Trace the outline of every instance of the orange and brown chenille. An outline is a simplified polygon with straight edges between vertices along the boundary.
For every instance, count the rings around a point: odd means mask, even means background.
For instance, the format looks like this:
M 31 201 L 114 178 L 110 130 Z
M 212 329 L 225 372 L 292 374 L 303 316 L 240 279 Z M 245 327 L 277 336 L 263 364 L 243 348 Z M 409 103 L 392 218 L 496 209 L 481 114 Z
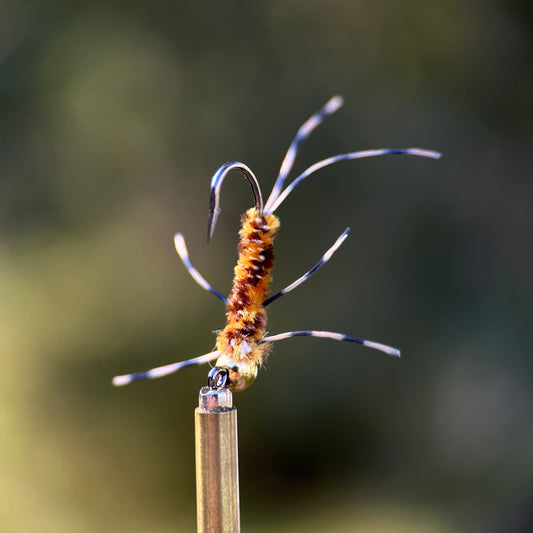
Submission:
M 279 226 L 279 219 L 274 215 L 261 215 L 256 208 L 251 208 L 241 218 L 240 240 L 238 249 L 239 255 L 237 264 L 234 271 L 233 287 L 227 303 L 227 325 L 219 334 L 217 340 L 217 349 L 236 360 L 249 359 L 261 365 L 266 355 L 267 345 L 255 343 L 265 335 L 267 316 L 263 304 L 268 297 L 269 285 L 272 280 L 271 272 L 274 258 L 273 245 Z

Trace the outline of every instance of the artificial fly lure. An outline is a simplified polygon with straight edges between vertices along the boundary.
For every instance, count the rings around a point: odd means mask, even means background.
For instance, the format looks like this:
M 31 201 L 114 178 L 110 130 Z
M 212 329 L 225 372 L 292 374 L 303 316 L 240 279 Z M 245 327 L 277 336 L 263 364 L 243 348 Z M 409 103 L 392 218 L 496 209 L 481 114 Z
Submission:
M 235 268 L 232 291 L 227 298 L 212 287 L 191 263 L 184 238 L 180 233 L 176 234 L 174 240 L 176 250 L 189 273 L 200 286 L 211 293 L 226 305 L 227 322 L 225 328 L 218 332 L 215 351 L 184 361 L 155 368 L 147 371 L 117 376 L 113 380 L 114 386 L 122 386 L 136 380 L 157 378 L 171 374 L 185 367 L 207 363 L 216 359 L 215 365 L 208 374 L 208 385 L 213 389 L 227 388 L 234 392 L 244 390 L 253 383 L 260 367 L 268 355 L 272 342 L 298 336 L 319 337 L 342 341 L 358 343 L 396 357 L 401 356 L 398 349 L 384 344 L 333 332 L 310 330 L 289 332 L 266 336 L 266 307 L 276 300 L 299 286 L 327 262 L 346 239 L 350 230 L 346 229 L 313 267 L 302 276 L 279 292 L 269 297 L 269 288 L 274 257 L 273 244 L 280 222 L 274 213 L 298 184 L 320 169 L 340 161 L 392 154 L 403 154 L 438 159 L 441 153 L 417 148 L 397 149 L 375 149 L 348 153 L 334 156 L 313 164 L 284 188 L 285 182 L 291 170 L 300 145 L 323 120 L 341 107 L 343 103 L 342 97 L 334 96 L 300 127 L 282 163 L 279 174 L 267 202 L 263 205 L 261 190 L 254 174 L 245 164 L 238 162 L 227 163 L 218 169 L 211 181 L 211 199 L 208 229 L 208 241 L 212 237 L 220 210 L 219 205 L 221 185 L 228 173 L 233 170 L 239 170 L 249 181 L 256 204 L 242 215 L 241 220 L 238 263 Z

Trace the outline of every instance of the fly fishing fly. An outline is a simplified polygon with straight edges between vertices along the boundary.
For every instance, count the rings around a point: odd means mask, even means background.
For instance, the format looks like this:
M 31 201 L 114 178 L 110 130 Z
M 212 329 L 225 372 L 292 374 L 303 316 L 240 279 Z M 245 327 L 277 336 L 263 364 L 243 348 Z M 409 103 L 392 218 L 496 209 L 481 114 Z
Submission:
M 117 376 L 113 380 L 113 385 L 122 386 L 136 380 L 157 378 L 171 374 L 185 367 L 217 361 L 208 374 L 208 385 L 214 389 L 227 388 L 234 392 L 244 390 L 253 383 L 261 366 L 267 357 L 273 342 L 297 336 L 311 336 L 356 343 L 399 358 L 401 352 L 396 348 L 380 343 L 335 332 L 311 330 L 293 331 L 272 335 L 266 335 L 267 314 L 265 309 L 274 301 L 293 290 L 309 278 L 328 261 L 346 239 L 350 230 L 346 229 L 313 267 L 299 278 L 279 292 L 269 297 L 269 287 L 274 258 L 273 245 L 280 223 L 275 212 L 297 185 L 320 169 L 341 161 L 393 154 L 410 155 L 438 159 L 441 154 L 434 151 L 416 148 L 374 149 L 347 153 L 327 158 L 312 165 L 285 187 L 285 182 L 291 170 L 300 145 L 325 118 L 339 109 L 343 102 L 341 97 L 335 96 L 301 126 L 292 142 L 284 159 L 270 196 L 264 205 L 259 184 L 254 174 L 245 164 L 238 162 L 225 163 L 213 176 L 211 182 L 211 199 L 208 229 L 208 241 L 212 237 L 220 210 L 219 205 L 221 186 L 228 173 L 234 170 L 240 171 L 250 183 L 255 204 L 242 215 L 238 251 L 238 260 L 234 272 L 232 291 L 227 298 L 211 286 L 191 263 L 184 237 L 179 233 L 175 235 L 174 241 L 177 252 L 192 278 L 203 288 L 211 293 L 225 304 L 227 320 L 225 328 L 218 333 L 215 350 L 194 358 L 140 372 Z

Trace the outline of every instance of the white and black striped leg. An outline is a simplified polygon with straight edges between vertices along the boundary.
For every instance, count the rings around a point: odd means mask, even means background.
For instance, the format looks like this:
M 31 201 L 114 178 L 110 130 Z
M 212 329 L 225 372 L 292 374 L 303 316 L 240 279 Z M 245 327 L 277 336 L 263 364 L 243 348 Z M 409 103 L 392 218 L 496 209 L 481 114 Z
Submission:
M 306 330 L 304 331 L 293 331 L 271 336 L 264 337 L 259 341 L 260 343 L 273 342 L 293 337 L 304 336 L 327 338 L 340 341 L 351 342 L 357 343 L 370 348 L 378 350 L 395 357 L 400 357 L 401 353 L 400 350 L 394 347 L 380 343 L 355 337 L 351 337 L 344 334 L 326 331 Z
M 281 204 L 297 185 L 306 178 L 320 169 L 344 160 L 349 160 L 388 155 L 407 155 L 437 159 L 442 155 L 438 152 L 417 148 L 390 148 L 386 149 L 375 149 L 352 152 L 331 157 L 318 162 L 309 167 L 274 198 L 267 203 L 268 207 L 265 207 L 265 213 L 274 213 Z
M 340 108 L 343 104 L 343 98 L 339 96 L 334 96 L 316 113 L 307 120 L 299 129 L 286 154 L 280 169 L 279 174 L 265 207 L 265 212 L 268 213 L 272 204 L 280 193 L 283 187 L 284 183 L 290 172 L 294 163 L 298 151 L 300 146 L 309 136 L 314 129 L 323 122 L 326 117 L 332 114 Z
M 281 291 L 267 299 L 263 304 L 264 307 L 268 305 L 297 287 L 309 278 L 320 268 L 327 262 L 342 244 L 347 237 L 350 231 L 350 227 L 346 229 L 322 257 L 319 262 L 312 267 L 309 271 Z
M 115 376 L 112 381 L 114 386 L 123 386 L 135 381 L 146 379 L 156 379 L 174 373 L 183 368 L 190 366 L 205 364 L 219 357 L 221 353 L 218 351 L 214 351 L 201 356 L 180 362 L 154 368 L 147 371 Z
M 227 305 L 228 302 L 226 298 L 209 284 L 192 264 L 190 260 L 184 238 L 182 234 L 178 233 L 174 237 L 175 248 L 183 263 L 194 280 L 203 288 L 215 296 Z

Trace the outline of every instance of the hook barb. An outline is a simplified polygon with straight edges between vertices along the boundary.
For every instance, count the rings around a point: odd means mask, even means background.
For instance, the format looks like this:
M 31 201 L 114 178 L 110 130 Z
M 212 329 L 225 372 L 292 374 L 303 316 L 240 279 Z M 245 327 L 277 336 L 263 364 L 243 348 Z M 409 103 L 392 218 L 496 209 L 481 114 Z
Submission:
M 224 179 L 230 171 L 236 169 L 242 172 L 250 184 L 255 202 L 255 207 L 262 217 L 263 211 L 263 200 L 259 184 L 254 174 L 245 164 L 238 162 L 228 162 L 219 168 L 213 176 L 211 182 L 210 211 L 208 226 L 208 241 L 212 238 L 220 210 L 219 204 L 220 202 L 220 190 Z

